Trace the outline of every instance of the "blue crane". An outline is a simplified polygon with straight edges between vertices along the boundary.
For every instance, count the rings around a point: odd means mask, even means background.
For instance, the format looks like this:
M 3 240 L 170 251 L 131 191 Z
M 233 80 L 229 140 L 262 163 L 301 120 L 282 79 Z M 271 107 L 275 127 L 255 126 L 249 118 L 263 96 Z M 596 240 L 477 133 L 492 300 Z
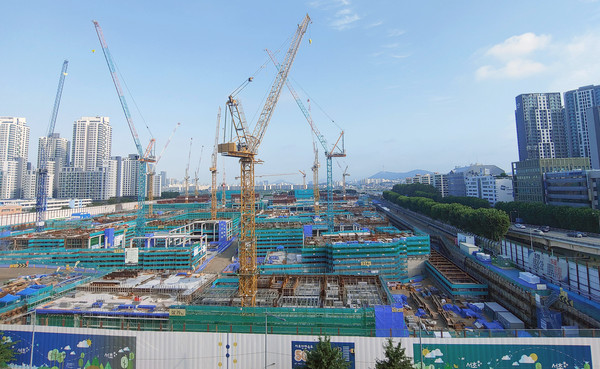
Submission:
M 68 60 L 64 60 L 62 67 L 53 109 L 48 128 L 45 142 L 42 142 L 40 149 L 40 161 L 38 171 L 38 178 L 36 196 L 36 210 L 37 216 L 36 231 L 40 232 L 44 230 L 45 222 L 45 213 L 47 209 L 48 190 L 48 168 L 49 148 L 48 146 L 50 139 L 53 135 L 63 89 L 64 81 L 67 74 Z
M 136 224 L 136 237 L 144 236 L 145 218 L 145 214 L 144 209 L 146 185 L 147 163 L 155 163 L 155 158 L 151 155 L 154 139 L 151 140 L 145 152 L 142 147 L 124 95 L 120 83 L 113 60 L 103 35 L 102 29 L 97 21 L 93 20 L 94 25 L 115 87 L 125 116 L 138 153 L 140 163 L 137 187 L 138 196 L 138 204 Z
M 328 231 L 334 231 L 333 191 L 332 166 L 332 157 L 345 157 L 346 155 L 344 147 L 344 133 L 342 130 L 335 145 L 330 149 L 324 136 L 320 132 L 314 123 L 310 113 L 304 105 L 296 92 L 287 79 L 285 83 L 310 126 L 312 131 L 322 145 L 327 161 L 327 219 Z M 273 54 L 268 50 L 266 50 L 275 66 L 279 69 L 279 65 Z M 342 146 L 338 147 L 341 138 Z M 316 182 L 313 186 L 319 186 Z M 319 210 L 315 209 L 315 213 Z

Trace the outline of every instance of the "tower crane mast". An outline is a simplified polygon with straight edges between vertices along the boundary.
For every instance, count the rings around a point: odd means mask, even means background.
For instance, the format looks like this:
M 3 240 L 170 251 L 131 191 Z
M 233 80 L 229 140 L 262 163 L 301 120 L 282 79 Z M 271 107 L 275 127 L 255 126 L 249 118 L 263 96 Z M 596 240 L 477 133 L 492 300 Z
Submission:
M 191 157 L 191 152 L 193 140 L 193 138 L 190 138 L 190 147 L 188 157 L 187 165 L 186 167 L 184 180 L 185 182 L 185 203 L 188 203 L 189 193 L 189 177 L 190 179 L 189 173 L 189 169 Z
M 343 143 L 344 132 L 342 130 L 338 139 L 338 140 L 331 150 L 329 150 L 327 142 L 324 136 L 320 132 L 314 123 L 309 110 L 304 105 L 296 92 L 287 79 L 286 81 L 286 85 L 308 122 L 313 132 L 323 147 L 327 161 L 327 222 L 329 232 L 333 231 L 334 225 L 333 200 L 333 184 L 332 161 L 332 157 L 345 157 L 346 155 Z M 280 69 L 279 64 L 272 53 L 268 50 L 266 50 L 275 66 Z M 342 144 L 337 151 L 335 150 L 341 138 Z
M 148 176 L 148 197 L 149 201 L 148 206 L 148 216 L 151 217 L 153 213 L 154 186 L 154 178 L 156 171 L 156 167 L 158 164 L 176 131 L 176 129 L 182 124 L 178 122 L 172 132 L 159 155 L 156 160 L 152 165 L 150 163 L 148 166 L 149 171 Z
M 313 148 L 315 156 L 314 163 L 312 167 L 313 175 L 313 190 L 314 206 L 314 210 L 315 216 L 320 216 L 320 204 L 319 179 L 318 170 L 320 165 L 318 158 L 318 149 L 313 139 Z
M 36 210 L 37 216 L 36 231 L 39 232 L 43 231 L 45 223 L 44 217 L 47 209 L 48 190 L 48 173 L 49 141 L 53 134 L 61 99 L 65 78 L 67 74 L 68 60 L 64 60 L 61 71 L 57 90 L 52 113 L 48 128 L 45 142 L 40 147 L 40 161 L 38 171 L 38 177 L 36 197 Z
M 197 199 L 199 194 L 198 193 L 198 186 L 199 176 L 198 178 L 199 170 L 203 153 L 203 150 L 204 146 L 202 145 L 199 159 L 197 167 L 194 174 L 194 186 L 195 186 L 194 190 L 195 194 L 195 198 Z
M 302 22 L 298 27 L 286 55 L 283 63 L 279 69 L 253 132 L 250 133 L 239 101 L 231 94 L 226 104 L 231 116 L 232 133 L 234 130 L 236 137 L 235 142 L 228 142 L 219 145 L 218 151 L 224 155 L 239 158 L 241 179 L 240 234 L 239 249 L 238 253 L 240 262 L 239 275 L 239 291 L 242 307 L 249 306 L 255 306 L 257 289 L 257 281 L 258 271 L 256 263 L 255 206 L 254 177 L 254 168 L 258 148 L 261 143 L 278 100 L 283 86 L 295 57 L 301 41 L 310 21 L 310 17 L 306 15 Z
M 212 155 L 211 160 L 211 165 L 209 169 L 211 173 L 211 219 L 216 221 L 217 215 L 217 168 L 218 146 L 219 131 L 220 125 L 221 109 L 219 106 L 217 117 L 216 128 L 215 141 Z
M 136 221 L 136 236 L 143 236 L 145 224 L 145 215 L 144 208 L 145 200 L 147 164 L 155 162 L 149 151 L 146 157 L 141 144 L 123 92 L 120 83 L 112 57 L 107 44 L 104 38 L 102 29 L 97 21 L 93 20 L 94 25 L 102 48 L 103 53 L 117 93 L 127 122 L 139 156 L 140 163 L 137 187 L 138 199 L 138 205 Z M 153 144 L 151 140 L 149 147 Z

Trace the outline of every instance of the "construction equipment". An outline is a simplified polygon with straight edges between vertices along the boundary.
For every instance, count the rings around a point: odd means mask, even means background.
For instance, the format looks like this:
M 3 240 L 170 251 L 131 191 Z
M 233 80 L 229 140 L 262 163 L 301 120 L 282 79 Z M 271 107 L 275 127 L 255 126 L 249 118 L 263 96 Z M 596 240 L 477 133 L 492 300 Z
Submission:
M 308 188 L 306 186 L 306 172 L 301 170 L 298 171 L 301 173 L 301 174 L 303 178 L 303 189 L 304 189 Z
M 182 124 L 178 122 L 172 132 L 161 152 L 157 158 L 153 165 L 149 163 L 148 168 L 149 168 L 148 179 L 148 216 L 151 217 L 153 213 L 154 188 L 154 178 L 156 171 L 156 167 L 166 149 L 171 141 L 171 140 L 177 129 L 180 125 Z
M 347 173 L 348 168 L 347 164 L 346 167 L 343 171 L 342 176 L 342 187 L 343 199 L 345 202 L 346 198 L 346 182 L 345 178 L 348 176 L 350 176 L 351 175 Z M 342 168 L 338 161 L 338 166 L 339 166 L 341 170 Z
M 320 166 L 318 158 L 318 149 L 313 139 L 313 147 L 315 156 L 314 163 L 312 167 L 313 175 L 313 186 L 314 208 L 314 212 L 317 217 L 320 215 L 320 204 L 319 179 L 318 170 Z
M 151 150 L 143 151 L 141 144 L 124 95 L 120 84 L 115 65 L 103 35 L 102 29 L 97 21 L 93 20 L 94 25 L 114 84 L 117 93 L 135 145 L 138 153 L 140 162 L 137 189 L 138 204 L 136 222 L 136 236 L 140 237 L 144 235 L 145 219 L 145 213 L 144 208 L 145 202 L 147 163 L 152 163 L 156 161 L 151 154 Z M 153 145 L 153 138 L 147 148 L 151 149 Z
M 223 164 L 223 181 L 221 187 L 222 185 L 222 200 L 221 198 L 222 208 L 225 209 L 226 207 L 226 174 L 225 167 Z
M 250 133 L 240 102 L 235 97 L 235 93 L 239 92 L 239 88 L 228 97 L 227 107 L 231 116 L 231 136 L 236 135 L 231 142 L 224 142 L 218 146 L 218 151 L 224 155 L 239 158 L 241 178 L 240 235 L 238 256 L 240 264 L 239 273 L 239 291 L 242 307 L 249 306 L 255 306 L 255 302 L 257 290 L 257 278 L 258 272 L 256 262 L 255 210 L 254 176 L 254 167 L 258 148 L 261 143 L 293 61 L 295 57 L 301 41 L 310 21 L 310 17 L 307 14 L 297 29 L 283 63 L 279 69 L 264 106 L 260 114 L 256 125 L 252 133 Z
M 310 106 L 307 110 L 296 92 L 288 81 L 286 82 L 288 89 L 294 98 L 297 104 L 303 113 L 309 124 L 313 132 L 323 147 L 327 160 L 327 217 L 328 231 L 332 232 L 334 228 L 333 199 L 333 186 L 332 163 L 332 157 L 345 157 L 346 155 L 344 145 L 344 131 L 341 131 L 339 138 L 333 147 L 329 151 L 327 142 L 324 137 L 319 131 L 313 121 L 310 112 Z M 266 50 L 276 67 L 280 68 L 278 63 L 273 54 Z M 341 145 L 336 152 L 336 149 L 340 141 L 341 139 Z
M 185 203 L 188 203 L 189 195 L 189 168 L 191 157 L 191 152 L 193 140 L 193 138 L 190 138 L 190 147 L 188 157 L 187 165 L 186 167 L 184 180 L 185 186 Z
M 52 113 L 48 128 L 45 142 L 40 147 L 40 161 L 38 171 L 38 177 L 36 197 L 36 210 L 37 216 L 36 231 L 40 232 L 44 230 L 45 222 L 45 213 L 47 209 L 48 190 L 48 173 L 49 143 L 50 139 L 53 135 L 57 116 L 62 94 L 65 78 L 67 74 L 68 60 L 64 60 L 59 78 L 59 82 Z M 55 166 L 54 170 L 55 174 L 57 169 Z
M 217 189 L 217 168 L 218 146 L 219 130 L 221 113 L 221 109 L 219 106 L 217 117 L 216 128 L 215 141 L 212 155 L 211 159 L 211 166 L 209 169 L 211 173 L 211 219 L 216 221 L 217 215 L 217 195 L 216 197 Z
M 195 171 L 195 175 L 194 179 L 195 183 L 195 198 L 197 199 L 199 194 L 198 193 L 198 186 L 199 176 L 198 178 L 199 168 L 200 166 L 203 153 L 203 149 L 204 147 L 202 144 L 201 149 L 201 151 L 199 161 L 197 167 Z
M 283 176 L 296 175 L 296 173 L 279 173 L 275 174 L 268 174 L 256 175 L 253 177 L 257 178 L 266 177 L 279 176 Z M 240 176 L 236 176 L 235 179 L 239 179 L 241 178 Z

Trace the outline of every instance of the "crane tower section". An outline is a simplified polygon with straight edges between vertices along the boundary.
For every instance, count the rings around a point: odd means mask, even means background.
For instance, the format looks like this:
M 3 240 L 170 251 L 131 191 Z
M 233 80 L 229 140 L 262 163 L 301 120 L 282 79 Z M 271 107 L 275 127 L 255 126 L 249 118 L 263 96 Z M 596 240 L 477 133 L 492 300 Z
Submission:
M 235 99 L 235 94 L 230 95 L 227 101 L 227 108 L 231 117 L 231 133 L 235 132 L 235 141 L 219 144 L 218 151 L 224 155 L 239 158 L 240 166 L 241 198 L 240 236 L 238 253 L 240 262 L 239 277 L 239 292 L 242 307 L 249 306 L 255 306 L 255 302 L 257 290 L 257 279 L 258 271 L 256 263 L 255 208 L 254 175 L 254 167 L 258 148 L 263 138 L 272 115 L 304 34 L 310 21 L 310 17 L 306 15 L 302 22 L 298 26 L 283 63 L 279 69 L 253 132 L 250 132 L 239 100 Z

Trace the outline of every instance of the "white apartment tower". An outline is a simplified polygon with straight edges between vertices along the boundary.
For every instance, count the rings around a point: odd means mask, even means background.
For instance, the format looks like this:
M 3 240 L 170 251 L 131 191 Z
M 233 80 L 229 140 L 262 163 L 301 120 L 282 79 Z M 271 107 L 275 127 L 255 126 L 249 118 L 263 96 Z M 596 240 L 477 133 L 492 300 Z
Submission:
M 0 117 L 0 161 L 5 161 L 16 160 L 21 158 L 27 161 L 28 155 L 30 128 L 26 124 L 26 119 L 21 117 Z
M 26 124 L 26 119 L 21 117 L 0 117 L 0 195 L 0 199 L 12 199 L 22 197 L 23 191 L 23 183 L 28 155 L 30 128 Z
M 51 137 L 39 137 L 37 167 L 40 168 L 42 159 L 42 147 L 46 148 L 47 165 L 48 173 L 48 184 L 47 193 L 49 198 L 56 197 L 57 195 L 58 181 L 58 174 L 64 167 L 69 166 L 70 146 L 70 142 L 65 138 L 61 138 L 59 133 L 54 133 Z
M 110 159 L 112 139 L 112 129 L 108 117 L 83 117 L 74 122 L 73 129 L 72 154 L 71 157 L 73 168 L 80 168 L 85 171 L 100 168 L 106 160 Z

